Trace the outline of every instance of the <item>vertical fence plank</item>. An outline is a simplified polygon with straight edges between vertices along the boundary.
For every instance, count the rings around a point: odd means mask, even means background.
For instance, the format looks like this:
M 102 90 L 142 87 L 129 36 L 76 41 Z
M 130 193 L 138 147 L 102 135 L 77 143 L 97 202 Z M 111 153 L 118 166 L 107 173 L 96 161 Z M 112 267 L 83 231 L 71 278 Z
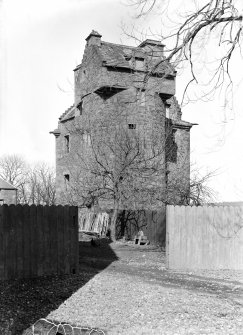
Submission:
M 198 256 L 199 250 L 197 240 L 197 235 L 198 237 L 197 230 L 197 216 L 196 207 L 192 206 L 191 209 L 190 217 L 191 225 L 191 239 L 189 235 L 188 236 L 189 244 L 188 253 L 188 257 L 189 257 L 193 258 L 191 262 L 196 265 L 197 263 L 198 265 Z
M 23 246 L 24 241 L 23 224 L 23 208 L 21 205 L 17 205 L 15 209 L 16 213 L 15 219 L 16 239 L 16 251 L 17 257 L 16 255 L 17 263 L 17 272 L 16 277 L 19 278 L 23 278 L 24 276 L 24 253 L 23 255 L 24 248 L 24 244 Z
M 171 236 L 170 238 L 171 231 L 173 227 L 172 226 L 171 219 L 172 215 L 171 210 L 172 206 L 166 206 L 166 268 L 168 269 L 170 266 L 170 256 L 171 240 Z
M 192 208 L 178 207 L 168 206 L 167 209 L 167 266 L 171 269 L 180 269 L 178 268 L 191 269 L 201 268 L 208 269 L 228 269 L 243 270 L 243 207 L 237 209 L 229 206 L 201 206 Z
M 208 206 L 204 208 L 204 214 L 203 212 L 204 218 L 204 225 L 208 226 L 207 227 L 207 231 L 206 246 L 207 255 L 206 253 L 206 261 L 203 257 L 203 266 L 205 266 L 204 264 L 208 263 L 209 264 L 213 264 L 214 254 L 215 256 L 214 249 L 214 245 L 215 247 L 214 240 L 214 229 L 212 225 L 212 223 L 214 215 L 214 207 L 212 206 Z M 199 263 L 198 266 L 200 265 Z
M 10 226 L 8 225 L 8 221 L 9 217 L 8 210 L 9 210 L 8 205 L 3 204 L 3 231 L 4 249 L 4 279 L 10 279 L 8 278 L 9 272 L 9 267 L 11 264 L 9 266 L 9 262 L 11 263 L 11 259 L 9 256 L 9 232 Z
M 56 206 L 50 206 L 49 209 L 48 223 L 49 229 L 49 248 L 50 252 L 49 257 L 49 273 L 52 274 L 57 273 L 57 265 L 58 261 L 57 252 L 57 230 L 56 211 Z
M 168 253 L 169 255 L 168 266 L 169 268 L 173 268 L 174 266 L 173 259 L 174 261 L 174 255 L 175 253 L 174 246 L 176 242 L 175 235 L 174 231 L 175 231 L 176 220 L 175 219 L 175 207 L 173 206 L 169 206 L 169 210 L 167 214 L 168 226 L 169 235 L 168 233 L 169 240 L 167 242 L 168 246 L 169 244 L 169 249 Z
M 48 206 L 46 206 L 47 208 L 47 220 L 48 238 L 48 246 L 47 265 L 47 271 L 48 275 L 50 275 L 54 273 L 55 263 L 54 265 L 55 260 L 55 258 L 54 260 L 55 255 L 53 255 L 53 237 L 52 233 L 53 225 L 53 218 L 52 207 Z
M 57 231 L 58 239 L 58 245 L 57 249 L 58 257 L 58 272 L 59 274 L 63 274 L 65 273 L 64 258 L 65 253 L 64 244 L 65 231 L 64 230 L 64 207 L 60 205 L 57 208 L 57 227 L 58 233 Z
M 31 275 L 31 256 L 30 241 L 31 237 L 30 224 L 30 208 L 28 205 L 24 205 L 23 208 L 23 258 L 24 276 L 26 277 L 30 277 Z
M 48 216 L 48 206 L 43 206 L 42 228 L 43 228 L 43 273 L 44 275 L 48 275 L 49 269 L 48 270 L 49 261 L 48 263 L 49 251 L 48 249 L 49 245 L 49 238 Z
M 0 280 L 15 278 L 32 277 L 62 273 L 77 273 L 78 269 L 78 259 L 79 255 L 78 248 L 78 211 L 77 207 L 63 206 L 38 206 L 2 205 L 0 208 Z
M 43 207 L 42 205 L 38 205 L 36 209 L 36 216 L 37 228 L 37 232 L 38 240 L 37 238 L 38 248 L 38 256 L 37 261 L 38 259 L 37 275 L 40 276 L 44 275 L 44 263 L 45 253 L 44 234 L 43 214 Z
M 6 236 L 6 254 L 7 274 L 7 278 L 11 279 L 15 278 L 17 266 L 16 253 L 15 229 L 15 219 L 14 221 L 15 215 L 15 206 L 13 205 L 7 206 L 6 204 L 6 220 L 5 224 L 6 224 L 5 228 Z
M 193 262 L 193 258 L 191 252 L 191 250 L 194 248 L 193 244 L 193 240 L 188 237 L 191 236 L 193 231 L 193 226 L 194 226 L 192 218 L 192 207 L 190 206 L 185 206 L 185 215 L 184 226 L 185 250 L 185 257 L 184 262 L 187 266 L 188 261 L 190 265 L 190 263 Z
M 3 214 L 3 236 L 4 254 L 4 279 L 8 279 L 8 242 L 9 236 L 8 238 L 9 232 L 9 226 L 7 225 L 8 217 L 8 205 L 4 204 L 3 206 L 2 204 Z
M 36 205 L 32 205 L 29 207 L 30 215 L 29 225 L 30 235 L 30 242 L 29 240 L 30 245 L 31 261 L 30 265 L 30 269 L 31 277 L 36 277 L 38 273 L 38 238 L 37 231 L 38 233 L 37 226 L 37 212 Z
M 4 252 L 5 248 L 4 239 L 4 207 L 2 206 L 0 206 L 0 280 L 5 279 L 4 270 L 5 272 L 4 265 L 5 261 Z
M 70 224 L 69 226 L 70 221 L 69 206 L 64 206 L 64 210 L 63 231 L 64 234 L 63 239 L 64 257 L 64 273 L 69 273 L 70 271 Z
M 77 208 L 73 206 L 71 207 L 70 208 L 70 224 L 69 222 L 70 228 L 70 249 L 71 247 L 70 256 L 70 269 L 71 273 L 76 274 L 78 273 L 78 215 Z

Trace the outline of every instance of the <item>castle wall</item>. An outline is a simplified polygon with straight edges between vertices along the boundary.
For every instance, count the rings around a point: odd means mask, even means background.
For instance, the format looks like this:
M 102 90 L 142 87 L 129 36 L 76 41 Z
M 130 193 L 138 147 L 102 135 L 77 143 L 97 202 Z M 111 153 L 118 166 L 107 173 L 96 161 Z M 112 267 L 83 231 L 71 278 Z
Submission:
M 165 162 L 164 149 L 165 127 L 165 111 L 161 100 L 156 94 L 152 99 L 149 95 L 146 106 L 140 106 L 137 97 L 137 90 L 132 87 L 119 93 L 106 100 L 102 99 L 98 94 L 91 94 L 83 98 L 83 114 L 74 119 L 59 124 L 59 128 L 61 133 L 56 142 L 57 152 L 57 196 L 62 201 L 67 201 L 65 194 L 67 190 L 67 184 L 64 175 L 70 174 L 70 186 L 82 170 L 88 176 L 88 168 L 85 172 L 78 162 L 83 158 L 83 162 L 87 162 L 91 159 L 93 147 L 103 141 L 103 137 L 110 133 L 111 139 L 115 137 L 117 133 L 122 132 L 129 134 L 133 134 L 139 137 L 139 139 L 146 148 L 149 155 L 154 148 L 160 151 L 160 173 L 154 176 L 147 181 L 148 187 L 160 188 L 165 188 Z M 65 136 L 69 135 L 69 152 L 67 152 L 65 144 Z M 129 129 L 129 124 L 135 124 L 137 129 Z M 151 200 L 148 205 L 151 209 Z M 92 144 L 88 143 L 92 138 Z M 90 136 L 89 141 L 86 136 Z
M 175 77 L 166 78 L 168 77 L 161 78 L 153 77 L 149 77 L 145 86 L 145 73 L 140 71 L 134 71 L 130 69 L 113 67 L 102 66 L 102 61 L 99 56 L 97 50 L 98 46 L 87 46 L 85 49 L 83 59 L 81 64 L 74 73 L 75 87 L 75 103 L 79 102 L 83 96 L 92 92 L 99 87 L 108 86 L 114 86 L 144 88 L 153 95 L 156 92 L 170 96 L 175 95 Z
M 147 157 L 157 154 L 159 158 L 156 165 L 157 172 L 145 180 L 138 173 L 132 182 L 141 190 L 140 200 L 132 200 L 132 196 L 121 204 L 121 208 L 132 209 L 157 209 L 160 205 L 162 200 L 154 201 L 155 198 L 166 199 L 167 185 L 174 182 L 183 184 L 185 188 L 189 188 L 190 162 L 190 127 L 179 127 L 173 124 L 173 134 L 168 141 L 166 101 L 168 100 L 170 108 L 169 117 L 177 121 L 181 119 L 181 112 L 174 99 L 175 89 L 175 77 L 171 76 L 160 77 L 149 76 L 145 86 L 145 72 L 137 71 L 116 67 L 105 66 L 99 52 L 99 42 L 94 45 L 87 45 L 84 52 L 82 63 L 74 70 L 75 90 L 74 102 L 76 107 L 82 100 L 82 112 L 77 107 L 71 119 L 60 121 L 58 127 L 60 135 L 56 137 L 56 144 L 57 194 L 58 202 L 62 204 L 76 202 L 78 198 L 82 204 L 82 193 L 77 186 L 77 179 L 82 185 L 83 190 L 87 184 L 90 188 L 94 187 L 91 170 L 95 153 L 102 149 L 101 144 L 106 142 L 115 148 L 115 152 L 109 151 L 102 153 L 104 162 L 108 164 L 110 169 L 118 169 L 118 158 L 120 154 L 115 143 L 124 135 L 124 139 L 131 134 L 134 140 L 138 140 Z M 102 207 L 112 208 L 113 204 L 108 198 L 101 201 Z M 174 149 L 174 156 L 168 156 L 168 147 L 172 145 Z M 76 189 L 75 194 L 72 189 Z

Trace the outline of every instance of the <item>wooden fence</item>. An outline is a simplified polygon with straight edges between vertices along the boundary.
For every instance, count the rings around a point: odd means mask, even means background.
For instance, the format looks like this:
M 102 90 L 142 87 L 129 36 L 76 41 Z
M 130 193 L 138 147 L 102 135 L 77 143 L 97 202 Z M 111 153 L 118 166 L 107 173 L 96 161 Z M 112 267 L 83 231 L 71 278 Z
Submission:
M 0 279 L 5 279 L 31 277 L 56 274 L 77 273 L 78 269 L 78 208 L 71 206 L 40 206 L 2 205 L 0 208 Z
M 239 207 L 227 206 L 202 206 L 198 207 L 182 206 L 167 206 L 166 229 L 166 251 L 167 267 L 171 269 L 228 269 L 243 270 L 243 206 Z

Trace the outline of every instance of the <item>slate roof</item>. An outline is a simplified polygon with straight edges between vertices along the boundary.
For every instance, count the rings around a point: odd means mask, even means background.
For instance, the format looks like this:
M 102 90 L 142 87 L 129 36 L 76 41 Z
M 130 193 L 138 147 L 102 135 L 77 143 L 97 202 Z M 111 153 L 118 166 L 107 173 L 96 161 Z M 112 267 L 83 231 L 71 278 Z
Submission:
M 172 125 L 174 125 L 178 128 L 190 128 L 194 125 L 199 125 L 196 123 L 192 123 L 185 121 L 181 120 L 177 120 L 171 119 Z
M 70 106 L 59 118 L 60 121 L 65 121 L 74 117 L 75 116 L 75 112 L 76 106 L 75 108 L 74 104 Z
M 17 189 L 12 185 L 1 178 L 0 179 L 0 189 L 4 189 L 15 190 Z
M 153 70 L 154 73 L 158 73 L 170 75 L 175 76 L 176 72 L 174 67 L 170 63 L 166 61 L 160 64 L 154 69 L 154 66 L 158 63 L 158 59 L 151 59 L 144 49 L 138 46 L 138 47 L 129 46 L 120 44 L 116 44 L 108 42 L 101 41 L 101 47 L 95 47 L 102 61 L 104 66 L 108 66 L 121 68 L 125 68 L 135 70 L 130 60 L 135 57 L 140 58 L 147 60 L 147 66 L 146 70 L 149 71 Z M 62 122 L 70 119 L 75 116 L 75 112 L 76 106 L 72 105 L 58 118 Z M 101 37 L 99 33 L 95 31 L 91 31 L 94 35 Z M 74 70 L 80 69 L 81 64 L 79 64 Z M 158 44 L 161 43 L 157 40 Z M 165 46 L 161 44 L 162 47 Z
M 105 42 L 101 41 L 101 47 L 97 49 L 103 61 L 105 66 L 111 66 L 116 67 L 129 68 L 133 69 L 133 67 L 129 61 L 132 57 L 143 58 L 147 60 L 147 70 L 153 70 L 154 66 L 158 63 L 158 59 L 151 60 L 147 53 L 142 48 L 138 47 L 133 47 L 124 45 L 114 44 L 109 42 Z M 166 61 L 158 65 L 154 71 L 154 72 L 159 73 L 167 73 L 174 76 L 176 72 L 173 66 L 168 62 Z

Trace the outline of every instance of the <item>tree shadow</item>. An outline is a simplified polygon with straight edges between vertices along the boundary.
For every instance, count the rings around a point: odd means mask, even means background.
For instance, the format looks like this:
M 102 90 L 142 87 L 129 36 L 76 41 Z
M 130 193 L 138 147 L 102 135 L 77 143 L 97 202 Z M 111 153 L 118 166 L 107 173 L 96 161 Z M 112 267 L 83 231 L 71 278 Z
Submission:
M 50 312 L 56 309 L 67 299 L 84 285 L 91 279 L 118 258 L 110 246 L 110 239 L 100 239 L 98 243 L 96 239 L 96 245 L 92 245 L 90 241 L 83 241 L 79 242 L 79 270 L 78 274 L 62 275 L 49 276 L 36 278 L 21 279 L 11 280 L 0 282 L 0 334 L 5 335 L 18 335 L 42 318 L 47 316 Z

